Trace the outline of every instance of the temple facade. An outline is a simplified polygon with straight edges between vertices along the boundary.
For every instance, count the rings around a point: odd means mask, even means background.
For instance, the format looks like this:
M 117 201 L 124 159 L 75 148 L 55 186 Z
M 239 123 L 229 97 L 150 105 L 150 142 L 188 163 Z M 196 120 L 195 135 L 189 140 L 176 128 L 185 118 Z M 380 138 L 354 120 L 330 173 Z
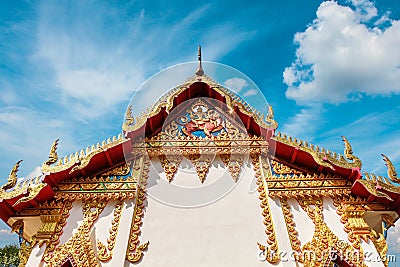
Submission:
M 42 165 L 40 176 L 17 183 L 18 162 L 11 171 L 7 183 L 0 188 L 0 218 L 21 236 L 20 266 L 249 266 L 388 266 L 386 232 L 399 217 L 400 193 L 396 171 L 388 157 L 384 157 L 388 170 L 388 178 L 361 172 L 362 162 L 353 152 L 349 141 L 343 136 L 344 152 L 339 154 L 278 132 L 272 109 L 266 114 L 262 114 L 246 103 L 237 94 L 207 77 L 201 67 L 191 79 L 170 90 L 142 115 L 133 117 L 134 104 L 127 109 L 122 134 L 67 156 L 59 157 L 57 151 L 58 139 L 51 146 L 49 157 Z

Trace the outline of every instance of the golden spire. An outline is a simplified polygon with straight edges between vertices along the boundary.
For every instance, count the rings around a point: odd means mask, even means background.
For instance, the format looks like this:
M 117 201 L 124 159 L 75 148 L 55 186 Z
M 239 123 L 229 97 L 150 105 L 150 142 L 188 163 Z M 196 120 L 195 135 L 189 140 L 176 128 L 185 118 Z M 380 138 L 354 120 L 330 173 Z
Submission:
M 196 69 L 196 74 L 197 76 L 201 76 L 204 75 L 204 71 L 202 67 L 201 52 L 201 47 L 199 44 L 198 49 L 198 61 L 199 63 L 197 71 Z

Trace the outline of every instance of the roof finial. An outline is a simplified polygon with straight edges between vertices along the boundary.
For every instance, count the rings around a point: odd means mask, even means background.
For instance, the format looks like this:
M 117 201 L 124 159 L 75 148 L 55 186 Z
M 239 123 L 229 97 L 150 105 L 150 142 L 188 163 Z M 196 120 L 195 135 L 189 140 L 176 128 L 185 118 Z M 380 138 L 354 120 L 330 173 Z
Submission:
M 201 52 L 201 47 L 199 44 L 198 49 L 198 59 L 199 63 L 198 68 L 196 71 L 196 75 L 200 76 L 204 75 L 204 71 L 202 67 Z

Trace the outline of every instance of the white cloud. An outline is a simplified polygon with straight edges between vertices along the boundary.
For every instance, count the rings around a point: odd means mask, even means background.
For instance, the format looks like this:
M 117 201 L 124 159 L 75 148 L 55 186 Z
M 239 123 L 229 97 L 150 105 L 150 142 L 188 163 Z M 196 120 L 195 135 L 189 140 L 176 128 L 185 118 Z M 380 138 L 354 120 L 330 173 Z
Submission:
M 388 236 L 387 240 L 388 244 L 392 251 L 392 252 L 399 253 L 400 253 L 400 248 L 399 250 L 400 244 L 400 221 L 398 221 L 395 223 L 395 227 L 391 227 L 388 232 Z
M 144 79 L 145 53 L 140 55 L 129 50 L 130 45 L 129 40 L 113 41 L 107 39 L 112 37 L 106 34 L 100 34 L 98 28 L 102 22 L 101 15 L 105 16 L 107 12 L 101 9 L 91 25 L 76 25 L 72 24 L 68 27 L 58 20 L 52 12 L 54 8 L 63 8 L 56 5 L 43 5 L 41 9 L 42 15 L 39 25 L 38 36 L 38 50 L 34 58 L 45 60 L 54 70 L 56 85 L 61 92 L 63 98 L 58 100 L 65 106 L 69 106 L 76 118 L 82 119 L 99 117 L 111 110 L 115 105 L 123 100 L 129 99 L 130 94 L 137 88 Z M 140 13 L 135 19 L 139 20 L 144 14 Z
M 355 12 L 358 18 L 362 21 L 368 21 L 373 18 L 376 17 L 378 12 L 376 7 L 375 7 L 374 3 L 368 0 L 351 0 L 351 2 L 355 7 Z
M 4 81 L 0 81 L 0 101 L 7 105 L 8 105 L 12 104 L 16 102 L 18 98 L 13 89 L 8 83 Z
M 390 16 L 391 12 L 389 11 L 381 17 L 376 21 L 375 20 L 374 25 L 378 26 L 383 25 L 386 23 L 390 23 L 391 21 Z
M 201 47 L 203 47 L 205 52 L 204 57 L 205 60 L 214 61 L 220 57 L 226 55 L 233 50 L 240 44 L 247 40 L 249 40 L 253 37 L 256 32 L 255 31 L 247 32 L 243 32 L 237 31 L 237 26 L 230 24 L 223 24 L 221 25 L 215 26 L 202 38 L 201 42 L 205 44 Z
M 322 126 L 322 113 L 323 111 L 321 105 L 315 105 L 308 108 L 303 109 L 302 108 L 300 112 L 290 119 L 289 119 L 287 123 L 281 126 L 282 132 L 291 136 L 309 141 L 310 142 L 315 138 L 315 134 Z
M 76 7 L 48 2 L 40 6 L 40 17 L 38 35 L 38 49 L 35 58 L 50 66 L 54 71 L 56 87 L 61 93 L 61 101 L 64 107 L 69 107 L 75 117 L 81 120 L 98 118 L 110 111 L 118 104 L 124 101 L 128 102 L 129 98 L 139 87 L 146 78 L 158 70 L 177 62 L 191 61 L 196 59 L 196 48 L 187 37 L 193 30 L 194 25 L 206 16 L 210 5 L 204 5 L 190 12 L 176 23 L 171 24 L 168 13 L 163 14 L 156 18 L 146 17 L 146 12 L 142 9 L 126 18 L 125 9 L 119 9 L 99 4 L 81 3 Z M 201 41 L 205 43 L 205 58 L 209 60 L 215 60 L 235 48 L 239 43 L 250 38 L 252 34 L 238 31 L 232 24 L 221 24 L 208 30 L 202 37 Z M 56 15 L 66 13 L 71 17 L 67 20 L 62 16 Z M 181 51 L 189 51 L 188 47 L 193 47 L 190 53 Z
M 224 85 L 235 92 L 239 93 L 240 91 L 248 85 L 247 81 L 241 78 L 238 78 L 234 77 L 236 78 L 231 78 L 226 80 L 224 83 Z
M 0 109 L 0 125 L 3 125 L 0 129 L 0 145 L 2 168 L 8 170 L 3 172 L 3 176 L 8 173 L 17 161 L 21 159 L 24 160 L 21 164 L 19 178 L 29 173 L 37 166 L 46 160 L 52 143 L 55 139 L 60 138 L 61 142 L 59 151 L 62 156 L 65 152 L 66 147 L 71 153 L 74 146 L 70 135 L 69 124 L 60 119 L 54 118 L 50 115 L 32 110 L 27 108 L 17 107 L 8 107 Z
M 18 83 L 10 78 L 4 82 L 0 80 L 0 88 L 3 93 L 0 97 L 0 101 L 3 105 L 0 111 L 0 156 L 2 173 L 7 173 L 17 160 L 24 159 L 20 177 L 28 173 L 47 159 L 48 152 L 53 140 L 60 137 L 59 154 L 64 155 L 84 146 L 90 145 L 119 131 L 121 125 L 115 121 L 123 118 L 124 112 L 130 98 L 145 79 L 158 71 L 174 64 L 196 59 L 198 41 L 205 44 L 203 54 L 207 60 L 217 60 L 252 36 L 230 23 L 221 23 L 202 32 L 199 41 L 189 37 L 199 30 L 198 24 L 209 17 L 209 5 L 201 5 L 197 8 L 183 13 L 178 10 L 172 13 L 145 10 L 137 3 L 114 6 L 107 4 L 88 2 L 79 2 L 74 4 L 55 2 L 40 2 L 35 8 L 38 16 L 29 21 L 29 33 L 17 41 L 29 45 L 28 54 L 23 56 L 27 61 L 26 68 L 34 73 L 26 78 L 30 82 Z M 138 96 L 146 98 L 135 105 L 135 113 L 139 104 L 148 103 L 153 104 L 162 93 L 147 92 Z M 159 85 L 158 92 L 167 90 L 166 83 Z M 21 85 L 22 90 L 15 89 Z
M 363 0 L 353 0 L 353 4 L 357 7 L 354 10 L 347 6 L 342 6 L 333 1 L 322 2 L 317 11 L 317 17 L 305 31 L 296 34 L 294 40 L 299 46 L 296 52 L 296 59 L 291 66 L 286 68 L 283 74 L 284 81 L 288 86 L 286 97 L 296 100 L 298 104 L 308 104 L 312 102 L 322 102 L 339 103 L 358 98 L 363 94 L 376 95 L 387 95 L 391 93 L 400 93 L 400 45 L 400 21 L 391 19 L 391 25 L 384 29 L 371 28 L 361 22 L 376 16 L 376 9 L 371 2 Z
M 243 93 L 243 97 L 247 97 L 257 95 L 259 91 L 258 91 L 255 89 L 250 89 Z

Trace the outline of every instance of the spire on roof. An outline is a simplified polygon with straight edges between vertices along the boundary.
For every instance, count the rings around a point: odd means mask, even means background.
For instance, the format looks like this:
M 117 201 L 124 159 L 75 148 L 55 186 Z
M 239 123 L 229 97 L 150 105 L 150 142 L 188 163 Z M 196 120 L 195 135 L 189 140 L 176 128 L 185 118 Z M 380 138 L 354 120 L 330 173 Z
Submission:
M 196 75 L 200 76 L 204 75 L 204 71 L 202 67 L 201 52 L 201 47 L 199 44 L 198 49 L 198 63 L 199 61 L 198 69 L 196 71 Z

